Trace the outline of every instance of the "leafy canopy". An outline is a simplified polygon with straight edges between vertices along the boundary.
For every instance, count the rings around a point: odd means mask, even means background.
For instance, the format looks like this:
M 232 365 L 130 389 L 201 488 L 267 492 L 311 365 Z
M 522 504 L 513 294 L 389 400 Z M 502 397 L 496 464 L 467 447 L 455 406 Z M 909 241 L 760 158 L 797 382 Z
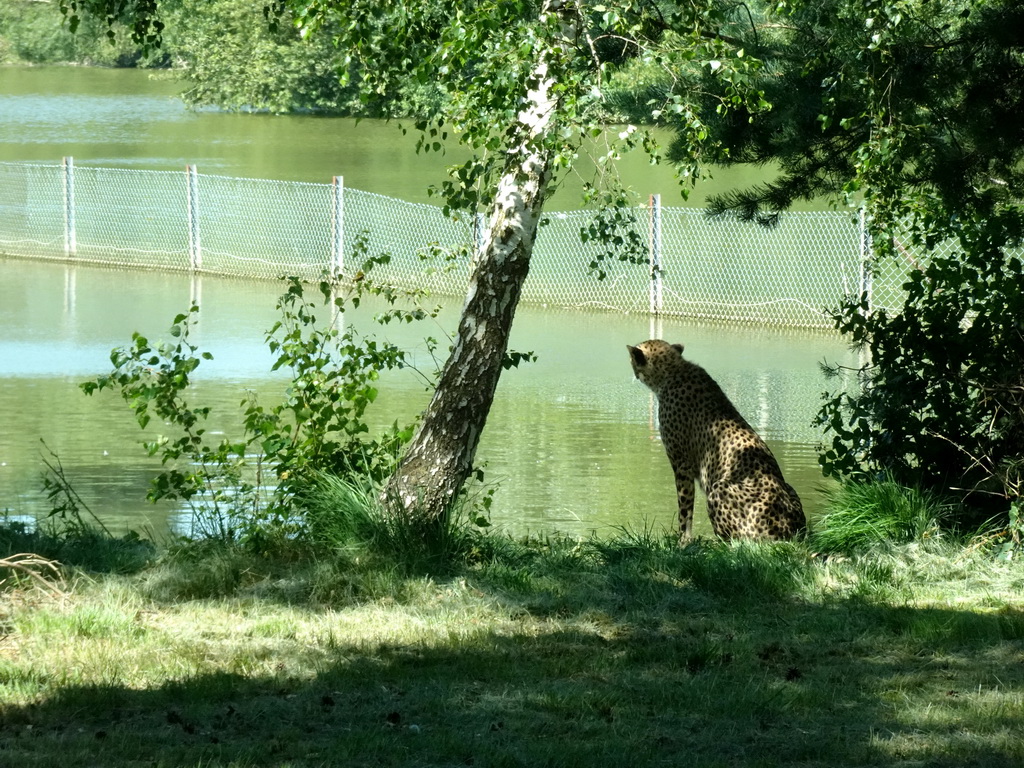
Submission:
M 866 199 L 889 224 L 917 211 L 943 212 L 926 218 L 925 226 L 941 238 L 956 230 L 938 218 L 969 213 L 997 216 L 1001 205 L 1021 199 L 1024 187 L 1024 67 L 1024 6 L 1015 0 L 781 0 L 755 34 L 747 33 L 748 50 L 766 62 L 755 81 L 774 108 L 752 122 L 742 108 L 725 113 L 712 127 L 726 149 L 721 159 L 732 163 L 776 164 L 780 171 L 771 183 L 723 196 L 714 202 L 714 211 L 733 210 L 748 218 L 771 215 L 802 199 L 839 194 Z

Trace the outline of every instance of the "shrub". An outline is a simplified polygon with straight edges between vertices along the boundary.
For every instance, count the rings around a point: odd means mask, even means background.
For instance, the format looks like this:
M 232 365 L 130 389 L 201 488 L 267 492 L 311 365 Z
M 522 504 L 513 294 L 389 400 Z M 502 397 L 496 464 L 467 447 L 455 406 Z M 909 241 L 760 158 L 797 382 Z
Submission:
M 134 412 L 140 427 L 145 428 L 153 417 L 169 427 L 169 433 L 143 443 L 150 456 L 159 456 L 165 469 L 155 477 L 147 498 L 181 500 L 191 507 L 200 533 L 231 539 L 239 536 L 260 544 L 270 537 L 289 537 L 304 530 L 291 502 L 324 472 L 379 483 L 391 474 L 401 445 L 411 437 L 412 426 L 394 426 L 372 439 L 364 415 L 377 396 L 376 382 L 382 370 L 405 367 L 405 352 L 392 344 L 360 336 L 350 323 L 341 331 L 335 322 L 347 306 L 357 307 L 365 294 L 381 296 L 388 308 L 376 318 L 379 322 L 411 321 L 435 315 L 420 306 L 421 291 L 402 292 L 369 278 L 372 267 L 388 261 L 388 256 L 366 259 L 357 279 L 344 290 L 339 281 L 325 277 L 318 283 L 319 300 L 307 298 L 305 285 L 297 278 L 287 278 L 287 289 L 276 304 L 282 318 L 266 333 L 266 342 L 276 358 L 272 370 L 288 370 L 292 379 L 283 401 L 266 408 L 251 392 L 242 402 L 244 431 L 241 438 L 212 440 L 205 429 L 211 408 L 189 402 L 191 377 L 202 361 L 213 357 L 189 341 L 199 308 L 195 305 L 175 318 L 170 330 L 175 342 L 154 344 L 140 334 L 133 334 L 131 345 L 112 351 L 113 372 L 81 385 L 87 395 L 105 389 L 117 390 Z
M 870 364 L 858 372 L 860 389 L 831 394 L 818 414 L 818 422 L 832 438 L 819 459 L 827 475 L 864 480 L 885 475 L 897 484 L 920 487 L 943 494 L 957 494 L 964 502 L 960 516 L 989 517 L 995 512 L 1004 515 L 1021 496 L 1024 437 L 1024 263 L 1013 245 L 1021 241 L 1024 212 L 1015 209 L 979 222 L 952 221 L 948 234 L 959 239 L 960 252 L 932 256 L 926 264 L 909 272 L 903 308 L 897 313 L 870 311 L 865 297 L 846 302 L 836 315 L 836 327 L 870 353 Z M 936 244 L 932 236 L 918 235 L 914 243 L 930 249 Z

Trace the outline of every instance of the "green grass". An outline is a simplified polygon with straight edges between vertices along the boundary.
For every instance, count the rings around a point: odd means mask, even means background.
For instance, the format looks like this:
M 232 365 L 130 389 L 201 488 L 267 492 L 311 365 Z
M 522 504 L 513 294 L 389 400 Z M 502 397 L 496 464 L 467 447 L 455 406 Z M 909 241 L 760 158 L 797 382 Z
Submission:
M 816 522 L 812 535 L 815 546 L 827 552 L 862 550 L 890 543 L 905 543 L 938 537 L 944 534 L 944 522 L 948 511 L 942 500 L 929 492 L 902 486 L 889 478 L 873 482 L 845 482 L 831 492 L 827 512 Z
M 135 572 L 144 567 L 155 557 L 156 549 L 153 544 L 133 533 L 120 537 L 114 537 L 104 530 L 77 522 L 69 526 L 61 525 L 60 521 L 44 520 L 34 527 L 27 526 L 22 523 L 6 521 L 0 516 L 0 558 L 19 553 L 31 552 L 42 557 L 73 565 L 82 570 L 98 570 L 107 573 L 128 573 Z
M 497 538 L 438 572 L 399 568 L 358 547 L 255 554 L 228 542 L 178 546 L 126 573 L 69 570 L 64 592 L 44 591 L 28 583 L 0 594 L 0 763 L 21 766 L 530 766 L 776 766 L 1004 766 L 1024 762 L 1020 732 L 1024 714 L 1024 565 L 939 538 L 821 558 L 809 544 L 729 544 L 702 542 L 683 548 L 651 532 L 623 533 L 609 541 L 581 541 L 559 537 L 518 541 Z
M 306 526 L 305 540 L 330 551 L 371 558 L 387 563 L 400 563 L 406 570 L 439 572 L 450 563 L 461 561 L 485 540 L 467 519 L 467 503 L 461 498 L 449 513 L 449 524 L 442 526 L 427 525 L 387 511 L 380 502 L 380 489 L 370 484 L 360 484 L 337 475 L 321 474 L 313 487 L 299 500 Z

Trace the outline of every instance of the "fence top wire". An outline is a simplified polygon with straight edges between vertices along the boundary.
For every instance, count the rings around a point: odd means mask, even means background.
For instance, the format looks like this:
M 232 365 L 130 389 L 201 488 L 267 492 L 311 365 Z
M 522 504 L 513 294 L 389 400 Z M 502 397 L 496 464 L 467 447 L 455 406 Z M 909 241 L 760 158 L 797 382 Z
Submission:
M 269 179 L 254 177 L 203 173 L 196 171 L 200 178 L 265 185 L 306 186 L 316 188 L 332 188 L 334 183 L 293 180 Z M 857 211 L 817 210 L 787 211 L 782 220 L 811 219 L 833 220 L 853 224 Z M 346 193 L 392 205 L 436 211 L 441 211 L 441 206 L 407 201 L 378 193 L 344 186 Z M 705 220 L 709 222 L 738 220 L 738 216 L 728 212 L 711 217 L 704 208 L 660 205 L 661 211 Z M 75 172 L 101 171 L 111 173 L 180 176 L 183 170 L 159 170 L 128 168 L 114 168 L 75 163 Z M 564 220 L 576 218 L 586 219 L 595 216 L 595 209 L 571 209 L 560 211 L 544 211 L 543 218 L 554 220 Z M 0 161 L 0 167 L 15 169 L 35 168 L 64 170 L 63 164 L 26 161 Z M 450 217 L 458 221 L 476 215 L 471 212 L 453 211 Z M 640 203 L 633 209 L 640 212 L 651 210 L 648 204 Z
M 484 221 L 481 215 L 465 210 L 446 216 L 440 206 L 403 200 L 344 186 L 341 174 L 331 183 L 273 180 L 200 173 L 190 165 L 189 198 L 182 193 L 185 172 L 79 166 L 69 159 L 63 163 L 0 162 L 7 183 L 0 185 L 0 252 L 17 256 L 103 261 L 106 253 L 118 265 L 209 272 L 264 279 L 300 267 L 305 277 L 314 278 L 327 269 L 341 275 L 359 235 L 392 256 L 381 277 L 454 297 L 465 295 L 468 264 L 424 276 L 424 249 L 434 245 L 471 254 Z M 631 210 L 641 252 L 627 257 L 628 264 L 605 258 L 601 245 L 581 235 L 598 211 L 585 209 L 544 212 L 523 300 L 564 307 L 599 307 L 633 313 L 642 307 L 653 314 L 732 319 L 760 324 L 807 325 L 807 317 L 796 317 L 791 307 L 799 305 L 815 324 L 814 309 L 836 306 L 844 296 L 875 280 L 874 293 L 891 304 L 906 270 L 872 271 L 855 211 L 789 211 L 774 230 L 740 222 L 734 214 L 710 218 L 703 209 L 659 205 L 656 231 L 652 207 L 642 204 Z M 613 279 L 598 281 L 587 267 L 597 259 Z M 81 174 L 83 183 L 69 196 L 70 185 L 59 183 L 70 174 Z M 148 254 L 163 248 L 173 255 L 155 262 Z M 63 234 L 63 248 L 52 246 Z

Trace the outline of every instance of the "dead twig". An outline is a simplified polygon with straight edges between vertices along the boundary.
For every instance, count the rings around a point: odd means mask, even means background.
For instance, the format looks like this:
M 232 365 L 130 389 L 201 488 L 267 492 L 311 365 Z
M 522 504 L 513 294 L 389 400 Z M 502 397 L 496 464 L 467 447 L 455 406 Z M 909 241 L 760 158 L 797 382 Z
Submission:
M 66 597 L 66 583 L 62 572 L 60 563 L 31 553 L 18 553 L 5 558 L 0 558 L 0 575 L 8 571 L 14 572 L 0 577 L 0 588 L 5 588 L 12 584 L 19 585 L 26 579 L 40 589 L 55 597 Z

